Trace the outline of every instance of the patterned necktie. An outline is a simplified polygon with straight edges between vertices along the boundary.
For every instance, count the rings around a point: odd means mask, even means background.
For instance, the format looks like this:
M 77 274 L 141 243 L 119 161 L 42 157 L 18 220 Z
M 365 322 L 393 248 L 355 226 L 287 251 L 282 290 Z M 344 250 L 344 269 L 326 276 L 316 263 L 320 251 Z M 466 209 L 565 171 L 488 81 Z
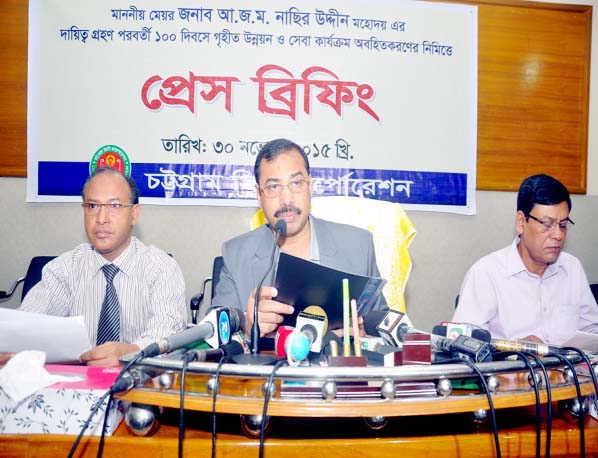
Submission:
M 113 284 L 113 280 L 115 276 L 120 270 L 113 264 L 107 264 L 102 267 L 106 280 L 106 289 L 105 296 L 100 315 L 96 342 L 97 346 L 109 341 L 114 341 L 118 342 L 120 339 L 120 308 L 116 291 Z

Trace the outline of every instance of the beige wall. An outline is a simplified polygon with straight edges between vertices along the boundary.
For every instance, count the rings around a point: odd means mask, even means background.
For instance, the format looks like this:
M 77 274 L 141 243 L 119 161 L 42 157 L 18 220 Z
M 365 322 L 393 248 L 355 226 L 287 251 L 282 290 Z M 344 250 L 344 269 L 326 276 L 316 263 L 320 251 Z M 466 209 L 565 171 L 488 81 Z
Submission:
M 466 216 L 426 212 L 409 212 L 410 216 L 418 232 L 411 246 L 413 269 L 407 288 L 407 301 L 408 313 L 416 326 L 429 331 L 439 321 L 450 319 L 455 298 L 466 269 L 480 256 L 508 244 L 514 236 L 515 193 L 477 192 L 478 215 Z M 221 242 L 247 230 L 253 209 L 245 208 L 190 206 L 167 207 L 144 205 L 136 233 L 144 242 L 157 245 L 174 256 L 180 264 L 186 278 L 188 298 L 199 290 L 203 278 L 210 274 L 212 260 L 220 251 Z M 72 248 L 85 239 L 81 209 L 78 204 L 53 204 L 25 203 L 25 179 L 13 178 L 0 178 L 0 193 L 3 197 L 0 203 L 0 224 L 2 263 L 0 267 L 0 289 L 7 289 L 15 278 L 24 273 L 31 257 L 40 254 L 59 254 Z M 569 233 L 566 249 L 580 258 L 585 267 L 590 281 L 598 282 L 598 238 L 595 223 L 598 212 L 598 196 L 574 196 L 572 216 L 576 224 Z M 19 301 L 11 300 L 6 306 L 16 307 Z

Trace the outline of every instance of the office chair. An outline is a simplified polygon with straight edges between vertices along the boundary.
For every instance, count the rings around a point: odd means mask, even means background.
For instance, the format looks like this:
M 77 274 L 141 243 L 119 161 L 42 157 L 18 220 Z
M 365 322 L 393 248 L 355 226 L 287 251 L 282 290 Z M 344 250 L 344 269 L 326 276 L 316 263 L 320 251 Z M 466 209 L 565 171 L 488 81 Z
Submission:
M 592 283 L 594 284 L 590 284 L 590 288 L 593 295 L 596 301 L 598 302 L 598 283 Z
M 223 260 L 222 256 L 217 256 L 214 260 L 213 264 L 212 275 L 204 279 L 202 285 L 200 292 L 191 298 L 190 303 L 192 322 L 193 324 L 197 324 L 198 312 L 204 299 L 206 288 L 209 282 L 211 285 L 210 304 L 215 294 L 216 286 L 219 280 L 221 271 L 223 266 Z
M 57 256 L 37 256 L 32 258 L 25 276 L 20 277 L 14 282 L 9 291 L 0 291 L 0 302 L 9 299 L 14 293 L 20 283 L 23 283 L 21 298 L 21 303 L 31 288 L 41 280 L 42 270 L 45 265 Z

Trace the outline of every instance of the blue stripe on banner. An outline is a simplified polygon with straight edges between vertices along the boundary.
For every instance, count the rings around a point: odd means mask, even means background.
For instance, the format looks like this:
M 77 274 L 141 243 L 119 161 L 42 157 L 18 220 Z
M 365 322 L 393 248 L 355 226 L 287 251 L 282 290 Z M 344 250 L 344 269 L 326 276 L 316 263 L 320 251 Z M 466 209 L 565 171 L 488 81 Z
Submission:
M 46 162 L 40 161 L 38 164 L 38 194 L 41 196 L 79 196 L 86 179 L 89 175 L 89 162 Z
M 336 168 L 312 168 L 313 196 L 333 196 L 337 195 L 356 196 L 406 204 L 465 206 L 467 194 L 467 173 L 455 173 Z M 255 200 L 253 166 L 224 165 L 135 163 L 131 165 L 132 175 L 139 187 L 141 196 L 156 198 L 193 198 Z M 79 195 L 82 186 L 88 175 L 88 162 L 39 162 L 38 186 L 40 195 L 63 196 Z

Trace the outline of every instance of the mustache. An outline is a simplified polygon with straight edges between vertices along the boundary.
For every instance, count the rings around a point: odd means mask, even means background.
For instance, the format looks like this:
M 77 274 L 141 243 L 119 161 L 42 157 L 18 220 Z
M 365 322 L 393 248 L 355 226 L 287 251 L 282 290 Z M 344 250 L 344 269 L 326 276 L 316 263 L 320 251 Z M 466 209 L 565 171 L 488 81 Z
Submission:
M 284 213 L 288 213 L 293 212 L 299 215 L 303 212 L 297 207 L 290 205 L 285 205 L 275 212 L 274 216 L 277 218 L 282 214 Z

